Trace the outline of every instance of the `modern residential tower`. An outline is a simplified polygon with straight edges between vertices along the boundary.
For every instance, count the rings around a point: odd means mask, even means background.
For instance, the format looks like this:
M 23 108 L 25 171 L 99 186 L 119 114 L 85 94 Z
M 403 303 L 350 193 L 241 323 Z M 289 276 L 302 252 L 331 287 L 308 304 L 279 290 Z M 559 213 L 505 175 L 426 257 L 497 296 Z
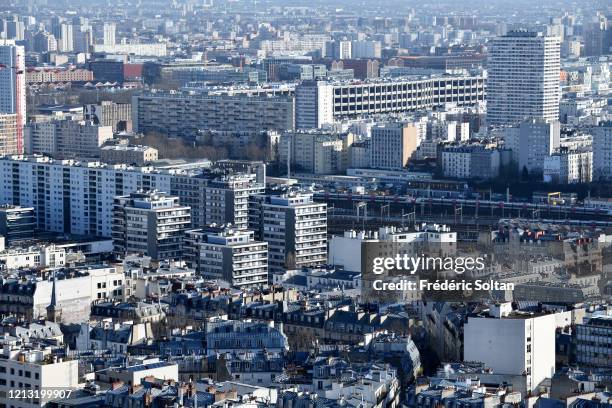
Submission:
M 25 69 L 25 52 L 23 46 L 15 45 L 15 41 L 0 40 L 0 114 L 11 114 L 16 115 L 17 126 L 16 139 L 17 153 L 23 152 L 23 129 L 26 122 L 26 92 Z
M 515 31 L 493 40 L 489 47 L 488 66 L 487 99 L 487 118 L 489 125 L 495 126 L 506 125 L 514 125 L 526 119 L 535 118 L 550 121 L 558 120 L 559 114 L 559 102 L 560 90 L 559 86 L 560 70 L 560 43 L 558 37 L 546 36 L 535 32 Z

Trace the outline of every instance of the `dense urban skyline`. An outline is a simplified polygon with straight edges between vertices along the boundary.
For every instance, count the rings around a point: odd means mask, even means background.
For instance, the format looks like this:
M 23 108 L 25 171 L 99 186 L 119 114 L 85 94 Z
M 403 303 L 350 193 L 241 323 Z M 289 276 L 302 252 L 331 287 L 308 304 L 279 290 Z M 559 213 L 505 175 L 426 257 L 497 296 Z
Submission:
M 612 403 L 612 4 L 605 0 L 328 1 L 266 0 L 4 0 L 0 10 L 0 408 L 48 407 L 331 408 L 608 408 Z

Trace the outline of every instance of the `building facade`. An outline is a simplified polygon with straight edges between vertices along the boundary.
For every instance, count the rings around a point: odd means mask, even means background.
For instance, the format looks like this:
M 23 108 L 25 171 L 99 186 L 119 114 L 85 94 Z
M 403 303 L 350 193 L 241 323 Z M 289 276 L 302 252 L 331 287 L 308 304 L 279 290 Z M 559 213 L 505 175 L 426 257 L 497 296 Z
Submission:
M 62 117 L 46 122 L 32 122 L 26 127 L 25 138 L 25 150 L 27 154 L 41 154 L 61 158 L 91 158 L 100 156 L 100 147 L 107 141 L 113 138 L 113 132 L 111 127 L 97 125 L 90 121 L 75 120 L 71 117 Z
M 441 107 L 448 103 L 453 103 L 465 107 L 485 100 L 484 76 L 441 76 L 427 79 L 384 79 L 364 81 L 333 82 L 321 81 L 305 81 L 296 87 L 296 128 L 314 128 L 333 123 L 336 118 L 355 117 L 362 115 L 382 113 L 400 113 Z
M 546 121 L 542 119 L 530 119 L 520 124 L 518 139 L 518 150 L 519 148 L 518 160 L 519 172 L 526 170 L 530 173 L 542 174 L 545 159 L 553 153 L 559 148 L 560 140 L 560 125 L 558 121 Z
M 174 136 L 196 135 L 200 130 L 234 130 L 258 132 L 263 129 L 283 131 L 294 129 L 294 97 L 284 96 L 275 97 L 269 96 L 224 95 L 216 96 L 197 94 L 150 94 L 148 95 L 134 96 L 132 102 L 132 118 L 134 131 L 144 133 L 155 131 Z
M 370 153 L 370 166 L 374 168 L 392 170 L 400 170 L 406 167 L 416 150 L 417 144 L 417 130 L 415 126 L 399 122 L 397 123 L 386 123 L 375 126 L 371 130 Z
M 542 119 L 546 121 L 557 121 L 559 117 L 559 109 L 560 89 L 559 85 L 560 71 L 560 41 L 558 37 L 546 36 L 538 33 L 518 31 L 493 39 L 489 47 L 488 62 L 487 97 L 487 121 L 491 126 L 514 125 L 531 118 Z
M 314 202 L 312 194 L 296 192 L 289 192 L 278 195 L 256 195 L 250 197 L 249 216 L 249 228 L 254 231 L 257 239 L 268 242 L 268 251 L 269 267 L 271 272 L 284 269 L 294 269 L 325 264 L 327 260 L 327 204 Z
M 184 235 L 191 223 L 190 214 L 190 208 L 179 204 L 179 198 L 156 192 L 148 192 L 116 197 L 113 212 L 113 230 L 112 234 L 114 250 L 117 254 L 124 255 L 132 253 L 141 253 L 156 260 L 177 259 L 182 257 L 182 251 Z
M 593 176 L 595 180 L 608 180 L 612 179 L 612 122 L 605 122 L 593 129 Z
M 15 45 L 15 41 L 5 40 L 0 40 L 0 63 L 7 68 L 0 70 L 0 114 L 11 114 L 16 115 L 17 130 L 16 135 L 16 143 L 18 153 L 23 152 L 23 130 L 26 123 L 26 90 L 25 67 L 25 51 L 23 46 Z
M 186 235 L 185 250 L 185 258 L 189 267 L 194 268 L 199 275 L 206 279 L 222 279 L 237 287 L 257 287 L 268 283 L 268 243 L 254 240 L 254 231 L 244 230 L 239 230 L 223 226 L 197 230 L 188 231 Z
M 502 304 L 498 306 L 493 306 L 489 316 L 469 317 L 464 327 L 464 361 L 482 362 L 496 373 L 522 375 L 526 376 L 528 392 L 534 390 L 545 378 L 551 378 L 555 371 L 555 340 L 556 322 L 554 314 L 541 315 L 521 314 L 503 310 L 510 304 Z
M 114 198 L 139 191 L 167 191 L 180 198 L 181 204 L 192 208 L 192 227 L 201 228 L 211 223 L 224 224 L 231 223 L 238 229 L 245 229 L 248 225 L 248 198 L 250 194 L 261 194 L 264 190 L 264 184 L 256 181 L 258 175 L 238 172 L 228 175 L 212 172 L 206 169 L 206 163 L 195 163 L 191 169 L 177 168 L 134 167 L 124 164 L 111 165 L 98 162 L 84 162 L 72 160 L 56 160 L 45 157 L 8 156 L 0 158 L 0 202 L 34 208 L 36 227 L 43 231 L 107 237 L 111 237 Z
M 158 160 L 158 150 L 152 147 L 139 145 L 132 146 L 126 145 L 112 145 L 108 146 L 104 146 L 100 148 L 100 160 L 103 162 L 113 164 L 120 164 L 122 163 L 143 166 L 154 161 Z

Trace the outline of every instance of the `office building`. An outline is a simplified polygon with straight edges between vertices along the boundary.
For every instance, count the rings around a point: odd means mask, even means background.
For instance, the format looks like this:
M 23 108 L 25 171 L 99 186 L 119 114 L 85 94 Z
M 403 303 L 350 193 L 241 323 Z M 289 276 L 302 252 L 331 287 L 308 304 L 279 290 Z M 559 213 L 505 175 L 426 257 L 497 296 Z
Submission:
M 413 154 L 415 153 L 417 145 L 417 128 L 413 125 L 399 122 L 391 123 L 378 124 L 371 129 L 370 154 L 370 166 L 374 168 L 392 170 L 400 170 L 406 167 Z
M 605 15 L 597 13 L 597 15 L 591 18 L 590 21 L 585 22 L 584 33 L 584 56 L 600 56 L 609 54 L 610 50 L 606 48 L 610 45 L 609 35 L 610 23 Z
M 175 94 L 155 93 L 151 94 L 134 96 L 132 102 L 133 113 L 132 117 L 134 131 L 142 133 L 157 131 L 174 137 L 194 135 L 203 130 L 238 130 L 246 132 L 258 132 L 262 130 L 273 130 L 284 131 L 294 128 L 294 101 L 292 97 L 278 96 L 279 97 L 266 96 L 226 95 L 216 96 L 200 94 Z
M 115 83 L 124 83 L 124 62 L 120 60 L 106 59 L 97 59 L 89 63 L 89 70 L 93 72 L 94 79 L 97 81 Z
M 327 257 L 327 205 L 323 203 L 315 203 L 311 193 L 293 192 L 288 192 L 277 195 L 259 195 L 251 196 L 249 208 L 249 229 L 254 230 L 257 239 L 268 242 L 268 259 L 270 272 L 286 269 L 294 269 L 325 264 Z
M 124 256 L 131 253 L 143 254 L 156 260 L 177 259 L 182 257 L 182 251 L 184 235 L 191 223 L 190 214 L 190 208 L 179 204 L 179 198 L 162 193 L 154 192 L 134 193 L 129 195 L 116 197 L 114 202 L 112 235 L 114 250 L 117 254 Z
M 33 42 L 33 51 L 43 53 L 57 51 L 57 43 L 56 39 L 52 34 L 45 31 L 40 31 L 34 35 Z
M 237 287 L 257 287 L 268 283 L 268 243 L 254 240 L 254 231 L 244 230 L 237 230 L 229 226 L 211 227 L 203 229 L 187 231 L 185 240 L 184 257 L 189 267 L 194 268 L 199 275 L 206 279 L 222 279 Z
M 526 375 L 527 392 L 536 390 L 541 382 L 548 378 L 552 378 L 555 371 L 555 339 L 556 323 L 555 314 L 538 314 L 514 312 L 509 302 L 496 305 L 492 305 L 488 315 L 469 316 L 467 322 L 464 326 L 464 361 L 481 362 L 498 374 Z
M 10 145 L 16 144 L 17 152 L 23 152 L 23 131 L 26 121 L 26 92 L 25 69 L 25 52 L 23 46 L 17 45 L 12 41 L 6 40 L 0 40 L 0 64 L 7 68 L 0 69 L 0 114 L 11 114 L 16 115 L 17 128 L 16 137 L 16 143 L 6 143 Z M 8 122 L 12 119 L 7 118 Z
M 380 73 L 380 67 L 381 63 L 375 59 L 343 59 L 332 63 L 332 70 L 339 69 L 353 71 L 353 77 L 364 80 L 367 79 L 378 78 Z
M 17 242 L 31 239 L 34 237 L 35 223 L 34 209 L 31 207 L 23 207 L 8 205 L 4 205 L 0 207 L 0 235 L 4 237 L 7 244 L 12 244 Z
M 352 49 L 351 51 L 352 42 L 348 40 L 341 40 L 337 41 L 330 41 L 326 43 L 325 48 L 325 56 L 336 59 L 348 59 L 352 58 Z
M 559 117 L 559 108 L 560 90 L 559 86 L 560 70 L 560 41 L 558 37 L 546 36 L 538 33 L 518 31 L 493 39 L 489 47 L 487 90 L 487 123 L 492 126 L 515 125 L 522 121 L 532 118 L 548 121 L 557 121 Z
M 442 76 L 425 79 L 402 79 L 386 78 L 377 80 L 340 82 L 328 81 L 304 81 L 295 89 L 296 107 L 296 128 L 318 128 L 342 118 L 353 118 L 361 115 L 391 113 L 399 113 L 443 107 L 448 103 L 453 103 L 459 106 L 469 106 L 485 100 L 484 80 L 482 76 Z
M 609 346 L 609 340 L 612 336 L 612 317 L 608 315 L 603 314 L 595 315 L 587 319 L 581 324 L 576 325 L 576 330 L 575 334 L 576 342 L 576 354 L 577 362 L 580 366 L 609 368 L 612 364 L 612 351 Z

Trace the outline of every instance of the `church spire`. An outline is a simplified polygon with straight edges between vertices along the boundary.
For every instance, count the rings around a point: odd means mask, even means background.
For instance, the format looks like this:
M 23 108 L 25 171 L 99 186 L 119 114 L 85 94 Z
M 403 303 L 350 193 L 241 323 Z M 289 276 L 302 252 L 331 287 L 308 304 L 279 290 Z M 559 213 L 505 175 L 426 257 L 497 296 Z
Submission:
M 47 320 L 56 323 L 61 323 L 61 309 L 57 309 L 56 278 L 55 272 L 53 272 L 53 278 L 51 296 L 50 303 L 48 307 L 46 308 L 47 312 Z

